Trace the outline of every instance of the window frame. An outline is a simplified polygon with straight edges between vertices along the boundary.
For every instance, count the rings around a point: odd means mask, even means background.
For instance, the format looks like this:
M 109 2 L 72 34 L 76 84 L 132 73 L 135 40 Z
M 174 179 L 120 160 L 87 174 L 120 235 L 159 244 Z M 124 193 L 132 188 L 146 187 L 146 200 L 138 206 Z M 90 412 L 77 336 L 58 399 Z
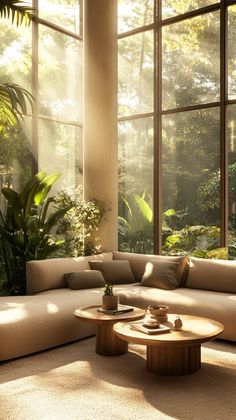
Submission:
M 170 114 L 216 107 L 220 108 L 220 156 L 221 186 L 220 191 L 221 207 L 220 244 L 223 248 L 228 246 L 228 148 L 226 134 L 226 126 L 227 120 L 226 115 L 227 105 L 236 104 L 236 99 L 228 99 L 227 84 L 227 48 L 228 6 L 236 4 L 236 0 L 222 0 L 216 3 L 172 17 L 164 19 L 161 16 L 161 0 L 154 0 L 154 16 L 153 23 L 143 27 L 136 28 L 132 30 L 118 34 L 118 40 L 122 38 L 131 36 L 138 33 L 152 29 L 154 32 L 154 81 L 153 85 L 154 93 L 154 111 L 147 114 L 137 114 L 124 117 L 118 116 L 118 123 L 130 119 L 144 118 L 148 115 L 154 117 L 154 178 L 153 182 L 154 188 L 153 194 L 154 234 L 154 253 L 161 254 L 162 248 L 162 184 L 161 180 L 162 168 L 162 161 L 161 157 L 162 145 L 162 116 Z M 171 109 L 162 110 L 162 28 L 168 25 L 215 11 L 220 11 L 220 100 L 218 101 Z

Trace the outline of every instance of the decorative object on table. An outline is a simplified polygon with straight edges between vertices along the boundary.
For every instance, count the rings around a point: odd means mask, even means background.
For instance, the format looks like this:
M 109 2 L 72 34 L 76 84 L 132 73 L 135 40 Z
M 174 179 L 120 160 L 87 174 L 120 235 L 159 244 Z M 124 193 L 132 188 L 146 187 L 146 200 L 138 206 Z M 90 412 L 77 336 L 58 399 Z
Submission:
M 145 318 L 142 325 L 145 327 L 150 328 L 158 328 L 160 324 L 155 318 L 149 317 L 145 317 Z
M 181 330 L 183 323 L 182 325 L 182 321 L 180 317 L 178 316 L 177 316 L 174 321 L 174 329 L 177 330 Z
M 124 314 L 130 312 L 131 312 L 135 309 L 133 307 L 124 305 L 120 305 L 116 308 L 118 309 L 104 309 L 100 307 L 96 311 L 104 314 L 113 315 L 117 315 Z
M 102 309 L 107 310 L 117 310 L 118 308 L 118 295 L 114 295 L 113 292 L 113 285 L 109 283 L 106 283 L 105 286 L 104 290 L 104 294 L 102 297 Z
M 160 323 L 167 322 L 168 318 L 167 314 L 169 309 L 169 307 L 164 305 L 149 305 L 147 309 L 148 309 L 148 314 L 158 322 Z
M 170 327 L 168 327 L 168 326 L 156 323 L 156 324 L 155 328 L 154 326 L 150 327 L 147 323 L 138 321 L 139 322 L 134 322 L 130 323 L 131 329 L 144 333 L 149 335 L 156 334 L 165 333 L 170 331 Z

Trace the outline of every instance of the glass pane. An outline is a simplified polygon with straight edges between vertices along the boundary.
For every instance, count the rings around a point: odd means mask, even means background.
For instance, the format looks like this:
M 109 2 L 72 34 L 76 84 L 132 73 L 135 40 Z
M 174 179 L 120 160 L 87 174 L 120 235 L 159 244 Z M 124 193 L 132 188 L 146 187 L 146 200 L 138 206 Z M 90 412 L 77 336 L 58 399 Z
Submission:
M 17 28 L 16 25 L 12 24 L 10 19 L 6 19 L 0 18 L 0 25 L 0 78 L 1 82 L 6 83 L 12 82 L 20 85 L 31 92 L 31 71 L 32 67 L 31 48 L 31 28 L 25 26 L 24 24 Z
M 39 120 L 38 162 L 39 170 L 43 170 L 49 173 L 60 171 L 61 177 L 57 183 L 55 184 L 54 191 L 64 189 L 71 186 L 81 184 L 82 176 L 82 129 L 78 127 L 44 120 Z
M 236 53 L 236 5 L 235 5 L 228 7 L 228 98 L 231 99 L 235 99 L 236 97 L 236 59 L 235 61 Z
M 133 252 L 146 253 L 153 253 L 153 156 L 153 118 L 143 118 L 143 119 L 128 121 L 119 123 L 119 147 L 118 151 L 119 167 L 118 177 L 119 185 L 119 249 Z
M 162 18 L 164 19 L 178 15 L 194 10 L 207 6 L 212 4 L 219 3 L 220 0 L 189 0 L 175 0 L 177 1 L 169 0 L 162 0 Z
M 147 31 L 149 32 L 142 33 L 122 39 L 119 42 L 118 74 L 119 74 L 118 94 L 119 100 L 119 114 L 122 116 L 138 113 L 153 112 L 153 69 L 154 65 L 153 48 L 153 31 Z
M 44 115 L 57 117 L 64 120 L 82 122 L 82 92 L 83 88 L 82 71 L 83 60 L 82 53 L 82 42 L 59 33 L 46 27 L 39 27 L 39 112 Z
M 55 0 L 38 0 L 39 13 L 39 17 L 51 22 L 63 28 L 76 33 L 79 34 L 80 32 L 82 15 L 81 11 L 80 0 L 59 0 L 61 1 Z
M 236 259 L 236 187 L 235 189 L 236 181 L 236 105 L 228 106 L 227 113 L 227 131 L 228 153 L 228 161 L 229 165 L 228 172 L 228 177 L 229 189 L 228 194 L 229 206 L 228 204 L 229 212 L 229 257 L 235 259 Z
M 198 256 L 206 257 L 206 252 L 219 247 L 220 241 L 220 170 L 220 141 L 219 137 L 220 125 L 219 119 L 220 115 L 218 108 L 194 111 L 163 116 L 163 141 L 162 152 L 163 174 L 163 227 L 162 236 L 164 253 L 191 254 L 199 252 Z
M 118 0 L 118 33 L 128 31 L 140 27 L 153 23 L 154 9 L 154 0 Z
M 31 123 L 32 121 L 30 117 L 24 117 L 24 120 L 14 136 L 16 137 L 10 136 L 7 138 L 0 135 L 0 190 L 7 186 L 13 187 L 16 191 L 20 191 L 22 188 L 28 181 L 32 175 L 33 161 L 31 140 L 32 138 Z M 5 200 L 2 194 L 0 194 L 0 207 L 2 211 L 4 211 L 5 205 Z
M 202 103 L 218 101 L 220 97 L 220 19 L 219 12 L 214 12 L 183 21 L 163 27 L 163 86 L 163 109 L 169 109 L 188 106 Z
M 31 73 L 32 67 L 31 60 L 31 29 L 23 25 L 17 28 L 16 24 L 12 24 L 11 19 L 0 18 L 0 83 L 14 83 L 18 84 L 31 92 Z M 6 186 L 10 186 L 19 191 L 22 187 L 27 182 L 31 175 L 32 171 L 32 164 L 33 160 L 31 150 L 31 118 L 24 117 L 24 119 L 13 136 L 9 133 L 5 134 L 4 136 L 0 134 L 0 189 Z M 0 208 L 4 211 L 5 200 L 0 193 Z M 32 111 L 29 106 L 28 111 Z

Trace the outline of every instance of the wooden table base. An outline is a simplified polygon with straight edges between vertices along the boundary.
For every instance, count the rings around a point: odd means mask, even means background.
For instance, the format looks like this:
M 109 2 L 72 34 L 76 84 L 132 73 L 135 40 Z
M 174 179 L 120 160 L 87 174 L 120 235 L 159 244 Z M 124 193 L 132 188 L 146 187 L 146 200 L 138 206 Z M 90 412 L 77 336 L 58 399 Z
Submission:
M 96 353 L 101 355 L 108 356 L 122 355 L 128 352 L 128 342 L 120 338 L 116 335 L 114 334 L 113 329 L 113 324 L 111 323 L 103 323 L 105 324 L 101 324 L 97 325 L 96 342 Z
M 159 346 L 151 345 L 153 346 L 147 346 L 147 370 L 153 373 L 164 375 L 182 375 L 191 374 L 195 372 L 200 369 L 201 363 L 201 345 L 199 344 L 190 346 L 167 346 L 163 345 Z

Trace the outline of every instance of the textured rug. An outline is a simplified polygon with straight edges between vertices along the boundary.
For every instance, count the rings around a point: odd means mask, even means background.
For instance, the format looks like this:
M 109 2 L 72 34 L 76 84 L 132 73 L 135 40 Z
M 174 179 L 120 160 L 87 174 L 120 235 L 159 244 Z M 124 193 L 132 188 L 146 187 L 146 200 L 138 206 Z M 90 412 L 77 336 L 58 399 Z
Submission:
M 90 338 L 72 344 L 5 363 L 0 366 L 0 420 L 7 420 L 78 420 L 152 420 L 156 419 L 207 420 L 236 420 L 236 344 L 217 341 L 208 343 L 202 347 L 202 367 L 196 374 L 180 377 L 162 377 L 147 372 L 145 365 L 145 346 L 130 345 L 130 352 L 123 356 L 111 357 L 98 356 L 95 352 L 95 338 Z

